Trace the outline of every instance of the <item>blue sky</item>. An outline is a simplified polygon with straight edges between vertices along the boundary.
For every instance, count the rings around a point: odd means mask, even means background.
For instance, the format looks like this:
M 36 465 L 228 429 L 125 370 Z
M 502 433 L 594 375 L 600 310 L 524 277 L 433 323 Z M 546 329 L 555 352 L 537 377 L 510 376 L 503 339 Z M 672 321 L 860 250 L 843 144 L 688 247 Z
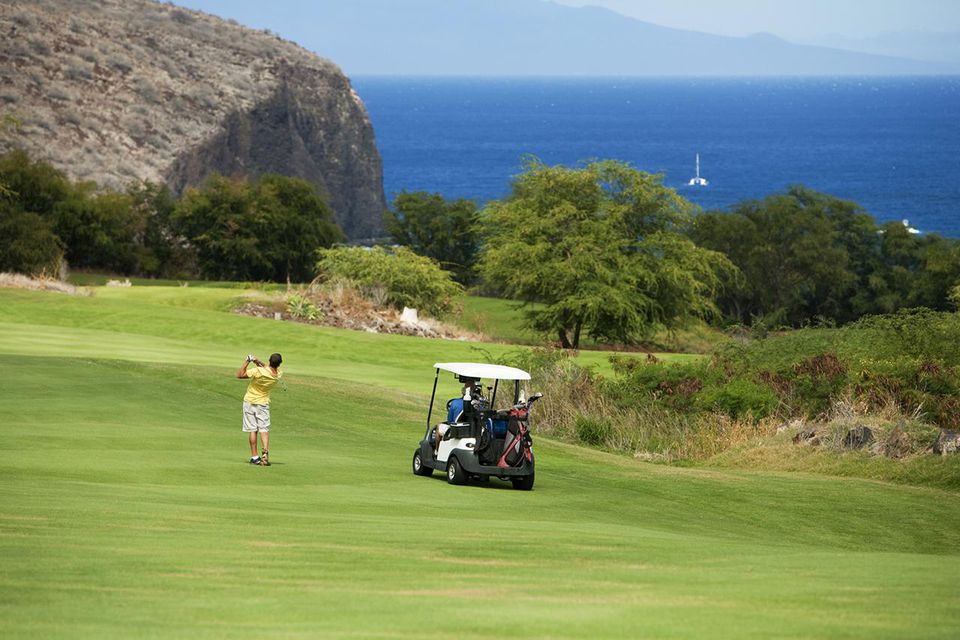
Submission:
M 603 6 L 632 17 L 666 26 L 734 36 L 741 36 L 759 32 L 769 32 L 788 39 L 800 40 L 835 34 L 856 38 L 868 37 L 891 31 L 908 30 L 960 31 L 960 0 L 553 0 L 561 4 L 575 6 L 592 5 Z M 293 27 L 300 12 L 310 12 L 311 0 L 274 0 L 269 3 L 228 0 L 176 0 L 177 4 L 226 17 L 236 17 L 250 26 L 258 27 L 269 21 L 282 34 L 285 20 Z M 405 0 L 393 0 L 399 5 Z

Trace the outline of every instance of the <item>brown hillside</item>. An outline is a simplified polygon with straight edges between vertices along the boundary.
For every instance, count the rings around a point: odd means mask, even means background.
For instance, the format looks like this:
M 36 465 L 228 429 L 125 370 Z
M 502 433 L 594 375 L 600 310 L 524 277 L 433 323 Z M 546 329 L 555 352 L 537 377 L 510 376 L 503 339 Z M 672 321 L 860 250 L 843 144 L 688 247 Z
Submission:
M 23 125 L 0 141 L 0 150 L 16 145 L 64 170 L 70 176 L 118 189 L 135 180 L 165 181 L 178 191 L 216 171 L 229 175 L 274 172 L 306 178 L 326 191 L 346 234 L 355 238 L 377 234 L 384 205 L 381 162 L 365 107 L 336 65 L 267 32 L 256 31 L 213 16 L 147 0 L 0 0 L 0 113 L 13 114 Z

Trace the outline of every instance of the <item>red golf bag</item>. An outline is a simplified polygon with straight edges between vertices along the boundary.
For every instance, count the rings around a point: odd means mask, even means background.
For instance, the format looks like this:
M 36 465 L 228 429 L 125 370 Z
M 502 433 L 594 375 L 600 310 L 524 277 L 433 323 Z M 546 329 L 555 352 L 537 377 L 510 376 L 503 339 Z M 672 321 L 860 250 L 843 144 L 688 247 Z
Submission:
M 511 409 L 504 443 L 504 447 L 497 463 L 497 467 L 521 467 L 525 461 L 532 460 L 531 446 L 532 440 L 528 430 L 528 405 L 523 407 Z

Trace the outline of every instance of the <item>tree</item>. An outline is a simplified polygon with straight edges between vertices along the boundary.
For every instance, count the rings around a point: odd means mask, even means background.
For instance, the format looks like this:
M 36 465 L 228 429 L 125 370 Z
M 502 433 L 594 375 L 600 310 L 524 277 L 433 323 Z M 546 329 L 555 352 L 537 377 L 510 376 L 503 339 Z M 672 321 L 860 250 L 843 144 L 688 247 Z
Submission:
M 270 278 L 275 281 L 289 280 L 304 281 L 312 278 L 318 250 L 344 240 L 345 236 L 334 220 L 334 212 L 324 198 L 320 196 L 315 186 L 301 179 L 272 174 L 267 174 L 255 183 L 255 202 L 259 210 L 267 215 L 267 224 L 260 238 L 260 247 L 273 268 Z
M 30 275 L 56 272 L 63 258 L 64 252 L 63 244 L 54 232 L 49 217 L 41 214 L 49 213 L 57 199 L 66 192 L 69 182 L 60 174 L 44 163 L 32 163 L 24 151 L 14 150 L 0 157 L 0 271 L 12 271 Z M 33 197 L 48 194 L 48 197 Z
M 52 218 L 55 231 L 66 246 L 66 256 L 71 266 L 83 268 L 102 268 L 112 272 L 128 274 L 136 271 L 138 264 L 135 237 L 143 231 L 143 221 L 134 215 L 131 199 L 125 194 L 107 191 L 97 194 L 95 183 L 87 182 L 73 185 L 66 198 L 55 205 Z
M 671 328 L 714 312 L 713 298 L 720 284 L 720 274 L 730 269 L 730 263 L 718 253 L 701 249 L 679 234 L 689 220 L 690 205 L 662 183 L 662 176 L 648 174 L 616 161 L 593 162 L 579 169 L 545 165 L 533 158 L 513 184 L 511 197 L 490 203 L 480 214 L 480 227 L 483 244 L 479 267 L 488 284 L 525 303 L 541 303 L 525 312 L 532 328 L 556 335 L 564 348 L 578 348 L 584 332 L 597 339 L 631 342 L 647 337 L 659 327 Z
M 473 201 L 462 199 L 448 202 L 440 194 L 421 192 L 410 193 L 403 191 L 394 200 L 394 210 L 385 213 L 386 229 L 396 243 L 410 248 L 418 254 L 438 261 L 442 267 L 453 272 L 459 282 L 467 284 L 474 278 L 472 273 L 478 249 L 478 239 L 476 234 L 477 208 Z
M 854 271 L 851 253 L 853 249 L 865 263 L 871 246 L 859 247 L 858 238 L 875 243 L 876 228 L 861 234 L 856 220 L 836 222 L 846 216 L 858 216 L 859 212 L 819 194 L 799 187 L 758 201 L 748 201 L 735 206 L 732 212 L 713 212 L 697 216 L 689 236 L 700 246 L 723 252 L 743 273 L 742 287 L 727 289 L 718 301 L 724 313 L 742 322 L 763 317 L 767 323 L 796 324 L 816 316 L 837 319 L 849 316 L 850 302 L 861 275 Z
M 945 311 L 949 288 L 960 276 L 960 243 L 934 235 L 914 235 L 899 221 L 879 225 L 857 204 L 795 185 L 784 193 L 736 205 L 731 212 L 711 212 L 697 216 L 689 236 L 699 245 L 722 252 L 743 272 L 742 287 L 727 287 L 717 302 L 726 316 L 744 323 L 760 318 L 769 324 L 799 325 L 818 318 L 844 323 L 868 314 L 889 313 L 905 307 L 922 306 Z
M 954 287 L 960 280 L 960 242 L 932 234 L 918 240 L 920 261 L 922 266 L 916 274 L 909 298 L 909 305 L 915 307 L 921 306 L 939 310 L 950 310 L 950 295 Z
M 32 161 L 26 152 L 17 149 L 0 156 L 0 180 L 8 191 L 8 197 L 15 208 L 21 211 L 29 211 L 48 218 L 52 217 L 55 205 L 68 197 L 72 186 L 64 174 L 45 161 Z
M 130 273 L 138 267 L 134 238 L 141 228 L 141 222 L 131 213 L 131 201 L 126 195 L 108 191 L 99 191 L 96 184 L 89 182 L 73 183 L 63 174 L 44 161 L 32 161 L 25 152 L 16 149 L 0 158 L 0 180 L 9 190 L 7 201 L 12 210 L 36 215 L 45 221 L 43 228 L 49 229 L 58 239 L 71 266 L 102 268 L 123 273 Z M 32 234 L 31 237 L 40 238 L 43 234 Z
M 45 273 L 51 275 L 56 273 L 63 257 L 63 247 L 58 237 L 54 234 L 48 221 L 34 213 L 17 211 L 4 202 L 0 202 L 0 272 L 14 272 L 32 275 Z
M 97 267 L 128 273 L 137 265 L 132 240 L 138 222 L 130 216 L 130 201 L 126 196 L 108 191 L 98 192 L 95 183 L 73 183 L 62 173 L 44 161 L 32 161 L 24 151 L 15 150 L 0 158 L 0 180 L 8 190 L 7 201 L 11 210 L 41 217 L 45 223 L 29 237 L 42 241 L 49 249 L 50 244 L 43 229 L 53 233 L 57 238 L 66 258 L 73 267 Z
M 200 271 L 206 277 L 215 279 L 242 280 L 304 281 L 310 279 L 317 250 L 342 240 L 343 234 L 333 221 L 332 211 L 311 185 L 300 179 L 269 174 L 252 183 L 244 179 L 214 175 L 199 188 L 188 189 L 176 206 L 172 215 L 174 225 L 196 251 Z
M 174 225 L 173 216 L 177 201 L 170 189 L 166 185 L 147 182 L 133 183 L 126 192 L 131 202 L 131 214 L 141 221 L 140 232 L 134 238 L 137 254 L 137 274 L 153 277 L 163 277 L 186 278 L 197 275 L 195 252 L 188 245 L 186 239 L 179 235 Z

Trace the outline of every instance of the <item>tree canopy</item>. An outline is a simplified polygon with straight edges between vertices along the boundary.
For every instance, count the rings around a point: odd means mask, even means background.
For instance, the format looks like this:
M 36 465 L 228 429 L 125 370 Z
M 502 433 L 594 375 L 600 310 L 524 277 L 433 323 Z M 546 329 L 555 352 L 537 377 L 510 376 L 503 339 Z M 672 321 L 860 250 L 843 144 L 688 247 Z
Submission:
M 454 273 L 458 281 L 465 284 L 474 279 L 472 272 L 479 244 L 476 231 L 477 207 L 473 201 L 462 199 L 447 202 L 440 194 L 434 193 L 404 191 L 395 197 L 393 211 L 388 211 L 385 216 L 385 227 L 396 243 L 408 247 L 418 254 L 438 261 L 442 267 Z
M 312 278 L 317 250 L 342 240 L 344 236 L 333 220 L 333 212 L 312 185 L 300 179 L 268 174 L 255 181 L 214 175 L 199 188 L 188 189 L 176 205 L 172 215 L 174 225 L 196 251 L 198 267 L 203 276 L 214 279 L 241 280 L 305 281 Z
M 514 181 L 510 198 L 490 203 L 481 213 L 480 227 L 483 241 L 480 268 L 488 283 L 510 297 L 538 305 L 527 310 L 526 316 L 532 328 L 555 335 L 562 346 L 577 348 L 584 332 L 599 340 L 631 342 L 645 338 L 660 327 L 678 327 L 693 318 L 707 316 L 716 309 L 713 300 L 721 282 L 721 274 L 734 271 L 728 260 L 716 252 L 699 248 L 681 233 L 689 222 L 691 205 L 662 184 L 662 176 L 645 173 L 617 161 L 597 161 L 578 168 L 545 165 L 534 158 Z
M 844 323 L 870 313 L 888 313 L 904 307 L 924 306 L 935 309 L 947 309 L 949 288 L 960 281 L 960 243 L 933 235 L 912 235 L 903 224 L 894 222 L 879 226 L 859 205 L 796 185 L 783 193 L 736 205 L 731 212 L 710 212 L 697 216 L 689 236 L 700 246 L 722 252 L 739 268 L 744 276 L 739 285 L 726 287 L 717 302 L 726 316 L 736 321 L 796 326 L 815 319 Z

